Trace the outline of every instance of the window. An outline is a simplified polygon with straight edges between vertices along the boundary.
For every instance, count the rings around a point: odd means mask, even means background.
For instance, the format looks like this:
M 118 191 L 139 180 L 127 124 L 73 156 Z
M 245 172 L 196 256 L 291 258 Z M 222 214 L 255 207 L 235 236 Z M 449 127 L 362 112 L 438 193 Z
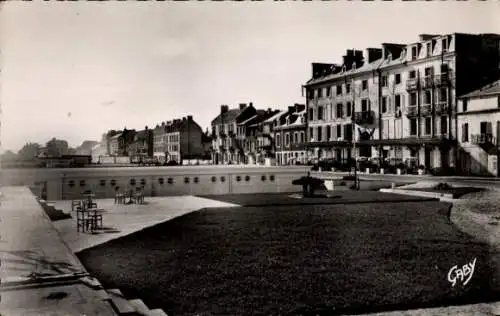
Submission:
M 417 58 L 417 48 L 415 45 L 413 48 L 412 46 L 411 53 L 412 60 Z
M 429 68 L 425 68 L 425 77 L 429 77 L 432 76 L 433 70 L 433 68 L 431 67 L 427 67 Z
M 409 73 L 409 79 L 415 79 L 416 77 L 416 72 L 415 70 L 411 70 Z
M 395 84 L 400 84 L 401 82 L 401 74 L 395 74 Z
M 430 90 L 426 90 L 424 94 L 424 101 L 423 103 L 427 105 L 432 103 L 432 97 L 431 92 Z
M 469 140 L 469 128 L 468 123 L 464 123 L 463 125 L 462 123 L 462 142 L 468 142 Z
M 447 127 L 448 123 L 447 118 L 446 116 L 442 116 L 441 118 L 441 122 L 440 126 L 441 130 L 441 134 L 443 135 L 447 134 Z
M 350 101 L 349 100 L 346 104 L 346 116 L 349 117 L 351 116 L 352 109 L 352 105 Z
M 467 99 L 464 99 L 462 102 L 463 112 L 466 112 L 467 110 L 467 108 L 468 104 Z
M 410 97 L 409 104 L 411 106 L 416 106 L 417 104 L 417 94 L 416 92 L 412 92 L 411 94 L 410 92 L 409 99 Z
M 430 135 L 431 133 L 431 119 L 430 117 L 426 117 L 425 120 L 425 133 L 426 135 Z
M 309 121 L 313 121 L 313 118 L 314 112 L 313 108 L 310 108 L 309 111 Z
M 101 186 L 105 186 L 106 180 L 100 180 L 100 184 Z
M 261 181 L 266 181 L 266 175 L 261 175 Z
M 321 88 L 317 89 L 318 93 L 318 98 L 321 98 L 323 95 L 323 90 L 324 89 Z
M 314 97 L 314 90 L 308 90 L 308 97 L 309 99 L 313 99 Z
M 338 118 L 342 118 L 343 116 L 343 105 L 342 103 L 338 103 L 336 106 L 336 117 Z
M 342 93 L 342 85 L 337 85 L 336 88 L 336 93 L 337 95 L 341 95 Z
M 385 75 L 381 77 L 382 81 L 382 85 L 383 87 L 387 87 L 388 85 L 388 79 L 387 75 Z
M 368 99 L 363 99 L 361 102 L 361 108 L 362 112 L 366 112 L 370 110 L 369 109 Z
M 362 90 L 367 90 L 368 88 L 368 82 L 367 80 L 363 80 L 362 83 Z
M 410 136 L 416 136 L 417 132 L 417 120 L 415 119 L 411 119 L 409 120 L 410 122 Z
M 499 109 L 500 107 L 500 96 L 497 97 L 497 103 Z
M 443 52 L 447 52 L 448 50 L 448 42 L 446 38 L 444 38 L 444 40 L 443 38 L 441 42 L 442 44 L 442 50 Z
M 394 98 L 395 108 L 397 110 L 401 108 L 401 96 L 400 94 L 396 94 Z
M 352 124 L 347 124 L 345 125 L 344 126 L 344 137 L 346 141 L 351 141 L 352 139 Z
M 326 97 L 330 97 L 331 93 L 331 87 L 324 88 L 326 89 Z
M 322 127 L 320 126 L 318 127 L 317 128 L 317 137 L 318 135 L 317 139 L 318 137 L 317 141 L 322 141 Z
M 314 138 L 313 129 L 311 126 L 309 129 L 309 140 L 313 140 Z
M 331 128 L 328 126 L 327 125 L 326 132 L 326 139 L 328 142 L 331 138 Z
M 305 133 L 304 132 L 300 132 L 300 141 L 301 143 L 305 142 Z
M 447 100 L 447 89 L 445 88 L 440 88 L 439 93 L 439 101 L 442 102 L 446 102 Z
M 248 175 L 245 176 L 245 180 L 246 182 L 250 181 L 250 176 Z
M 278 134 L 276 136 L 276 146 L 279 147 L 281 146 L 281 136 L 282 135 Z
M 323 115 L 324 113 L 323 106 L 318 106 L 317 114 L 318 116 L 318 120 L 323 120 Z
M 346 85 L 346 93 L 350 93 L 351 88 L 350 90 L 351 85 L 349 83 L 348 82 Z
M 337 125 L 336 128 L 336 136 L 339 138 L 343 137 L 342 136 L 342 125 Z
M 433 56 L 432 55 L 432 45 L 431 43 L 427 43 L 426 45 L 427 57 Z
M 294 134 L 294 143 L 298 143 L 299 141 L 299 136 L 297 132 L 295 133 Z
M 388 99 L 385 95 L 383 98 L 382 96 L 382 110 L 381 108 L 382 113 L 387 113 L 388 109 L 387 107 Z
M 285 145 L 287 148 L 290 144 L 290 137 L 289 133 L 286 133 L 285 136 Z
M 75 181 L 73 180 L 69 180 L 68 185 L 70 186 L 68 187 L 72 187 L 71 188 L 75 186 Z

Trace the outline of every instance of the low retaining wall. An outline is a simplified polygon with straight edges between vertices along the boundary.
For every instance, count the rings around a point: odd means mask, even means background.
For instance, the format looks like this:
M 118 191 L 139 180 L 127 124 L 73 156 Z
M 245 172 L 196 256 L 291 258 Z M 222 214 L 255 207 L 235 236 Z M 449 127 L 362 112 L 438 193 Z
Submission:
M 102 168 L 58 169 L 20 169 L 4 170 L 2 182 L 12 185 L 28 185 L 33 187 L 35 192 L 40 192 L 40 198 L 48 200 L 60 200 L 81 198 L 82 192 L 86 190 L 91 190 L 96 194 L 95 198 L 113 198 L 116 192 L 115 188 L 119 187 L 120 192 L 133 190 L 137 187 L 142 187 L 146 196 L 196 195 L 201 194 L 255 193 L 272 192 L 292 192 L 301 191 L 300 187 L 291 184 L 293 180 L 306 175 L 309 169 L 307 166 L 287 167 L 231 166 L 177 166 L 173 167 Z
M 451 200 L 449 199 L 453 199 L 453 194 L 434 192 L 417 191 L 413 190 L 399 189 L 380 189 L 380 192 L 389 193 L 400 194 L 404 195 L 417 196 L 433 198 Z

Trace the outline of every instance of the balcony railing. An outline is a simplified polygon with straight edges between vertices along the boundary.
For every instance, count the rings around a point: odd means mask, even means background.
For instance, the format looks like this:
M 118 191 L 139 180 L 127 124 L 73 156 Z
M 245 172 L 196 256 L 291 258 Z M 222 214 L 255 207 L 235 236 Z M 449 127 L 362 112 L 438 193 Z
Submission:
M 373 111 L 363 111 L 361 112 L 355 112 L 353 118 L 354 123 L 358 125 L 371 124 L 373 124 L 375 116 Z
M 427 76 L 422 79 L 422 87 L 425 88 L 432 88 L 434 84 L 433 77 L 431 76 Z
M 446 101 L 440 101 L 435 104 L 435 113 L 438 114 L 446 114 L 448 111 L 448 102 Z
M 495 144 L 496 140 L 492 133 L 483 133 L 481 134 L 472 134 L 471 137 L 471 142 L 474 144 L 479 144 L 477 145 L 483 144 L 487 144 L 487 143 L 491 144 Z
M 405 112 L 406 116 L 409 117 L 416 117 L 418 114 L 418 109 L 416 105 L 412 105 L 414 106 L 407 106 Z
M 418 83 L 419 83 L 417 79 L 415 78 L 411 78 L 413 79 L 408 79 L 406 83 L 407 90 L 416 90 L 418 87 Z
M 437 75 L 434 78 L 434 82 L 436 86 L 444 86 L 449 85 L 450 81 L 450 74 L 446 73 L 441 74 Z
M 430 116 L 432 114 L 431 109 L 431 105 L 429 104 L 425 104 L 420 107 L 420 112 L 422 116 Z

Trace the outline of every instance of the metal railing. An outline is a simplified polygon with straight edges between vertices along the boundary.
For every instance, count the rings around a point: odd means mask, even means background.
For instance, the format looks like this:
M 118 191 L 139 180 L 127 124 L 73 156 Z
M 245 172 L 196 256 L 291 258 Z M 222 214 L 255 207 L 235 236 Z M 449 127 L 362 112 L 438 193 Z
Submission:
M 480 134 L 472 134 L 471 137 L 471 142 L 474 144 L 488 144 L 486 143 L 492 144 L 496 144 L 496 140 L 492 133 L 482 133 Z
M 418 88 L 418 85 L 419 83 L 417 78 L 411 78 L 413 79 L 408 79 L 406 83 L 407 90 L 414 90 Z
M 431 113 L 431 105 L 429 104 L 423 104 L 420 108 L 420 112 L 422 116 L 427 116 L 431 115 L 432 111 Z
M 448 102 L 446 101 L 440 101 L 435 104 L 435 113 L 438 114 L 444 114 L 448 112 Z
M 405 112 L 406 116 L 411 117 L 416 117 L 418 114 L 418 109 L 416 105 L 411 105 L 413 106 L 407 106 L 405 110 Z

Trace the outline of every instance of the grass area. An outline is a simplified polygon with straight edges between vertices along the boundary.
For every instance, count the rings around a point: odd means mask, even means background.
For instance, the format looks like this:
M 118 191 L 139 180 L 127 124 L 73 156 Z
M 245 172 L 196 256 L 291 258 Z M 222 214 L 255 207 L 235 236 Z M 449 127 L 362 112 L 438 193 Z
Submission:
M 150 308 L 162 307 L 169 315 L 328 315 L 430 307 L 457 304 L 475 303 L 499 298 L 497 272 L 489 268 L 498 266 L 491 260 L 487 245 L 478 243 L 456 229 L 446 218 L 450 204 L 428 201 L 413 202 L 337 205 L 308 205 L 203 209 L 130 235 L 84 251 L 77 254 L 88 270 L 108 288 L 119 287 L 128 298 L 142 298 Z M 455 265 L 462 266 L 476 258 L 477 262 L 473 278 L 467 286 L 452 286 L 446 279 L 448 271 Z
M 431 192 L 447 194 L 452 194 L 454 199 L 455 198 L 459 198 L 464 195 L 471 193 L 473 193 L 480 192 L 484 190 L 483 188 L 471 187 L 454 187 L 445 189 L 431 188 L 410 188 L 407 190 L 420 191 L 427 192 Z

